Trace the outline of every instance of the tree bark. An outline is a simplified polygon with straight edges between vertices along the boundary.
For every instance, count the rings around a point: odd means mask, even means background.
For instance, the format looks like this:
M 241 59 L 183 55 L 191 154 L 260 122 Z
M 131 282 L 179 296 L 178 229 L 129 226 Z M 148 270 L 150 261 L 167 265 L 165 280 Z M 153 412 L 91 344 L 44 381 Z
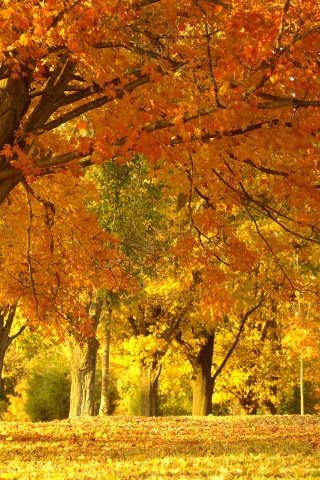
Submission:
M 99 344 L 95 336 L 88 338 L 79 338 L 73 337 L 70 342 L 72 363 L 71 364 L 71 386 L 70 403 L 69 418 L 74 418 L 80 416 L 93 415 L 94 411 L 94 386 L 97 352 Z M 93 319 L 94 326 L 95 333 L 100 319 L 102 306 L 102 299 L 98 298 L 93 298 L 88 305 L 89 318 Z
M 214 332 L 208 338 L 206 343 L 202 346 L 198 356 L 196 357 L 189 357 L 189 360 L 192 366 L 194 374 L 192 380 L 193 399 L 192 412 L 192 416 L 205 416 L 212 413 L 212 399 L 214 383 L 211 373 L 212 360 L 213 356 L 214 338 Z
M 142 364 L 140 366 L 140 415 L 148 417 L 157 416 L 157 395 L 158 381 L 161 371 L 161 366 L 156 362 L 151 363 L 146 365 Z
M 101 357 L 101 396 L 99 412 L 99 416 L 105 416 L 110 415 L 110 353 L 111 331 L 111 319 L 112 311 L 109 305 L 107 312 L 107 317 L 106 322 L 104 326 L 103 338 L 102 339 L 103 345 L 103 349 Z
M 80 416 L 93 415 L 94 411 L 94 385 L 96 365 L 96 359 L 99 342 L 93 337 L 85 340 L 81 343 L 73 338 L 72 343 L 71 351 L 72 355 L 71 376 L 71 386 L 70 405 L 69 418 L 74 418 Z
M 15 79 L 8 78 L 0 80 L 0 151 L 4 144 L 11 143 L 14 135 L 14 131 L 18 128 L 21 118 L 25 109 L 28 98 L 28 80 L 22 79 Z
M 3 393 L 3 383 L 2 374 L 4 363 L 5 356 L 8 348 L 15 338 L 17 338 L 24 330 L 26 326 L 22 326 L 14 335 L 10 336 L 10 332 L 14 321 L 18 301 L 14 305 L 10 306 L 8 305 L 0 307 L 0 397 Z

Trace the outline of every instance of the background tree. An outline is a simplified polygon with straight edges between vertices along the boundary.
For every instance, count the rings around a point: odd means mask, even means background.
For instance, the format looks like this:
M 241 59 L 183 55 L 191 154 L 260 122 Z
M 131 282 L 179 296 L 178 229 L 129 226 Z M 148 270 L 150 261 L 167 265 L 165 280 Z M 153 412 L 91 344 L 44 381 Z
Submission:
M 280 398 L 279 392 L 280 380 L 283 374 L 282 370 L 285 366 L 287 359 L 281 344 L 282 337 L 281 328 L 281 317 L 277 307 L 272 299 L 268 299 L 255 315 L 249 319 L 246 325 L 238 348 L 237 348 L 217 383 L 217 390 L 225 390 L 231 393 L 239 402 L 243 410 L 248 414 L 257 414 L 259 409 L 272 414 L 276 413 Z M 219 365 L 219 359 L 224 358 L 224 353 L 229 347 L 229 343 L 234 336 L 234 330 L 239 327 L 232 316 L 228 316 L 217 333 L 217 357 L 214 364 Z
M 215 348 L 215 341 L 218 322 L 215 320 L 216 325 L 210 329 L 208 322 L 204 324 L 190 324 L 190 329 L 180 333 L 178 340 L 183 350 L 191 365 L 193 371 L 192 380 L 193 401 L 192 408 L 192 415 L 197 416 L 204 416 L 212 414 L 212 397 L 216 380 L 226 366 L 229 360 L 232 356 L 240 340 L 245 325 L 248 319 L 254 312 L 260 308 L 264 301 L 263 297 L 257 299 L 253 307 L 249 309 L 249 302 L 246 306 L 247 311 L 243 312 L 237 312 L 236 304 L 234 305 L 232 314 L 240 317 L 237 328 L 231 341 L 221 357 L 220 363 L 216 364 L 214 352 Z M 212 367 L 213 361 L 216 367 L 214 372 L 212 372 Z
M 188 321 L 189 312 L 194 301 L 192 289 L 188 288 L 183 289 L 183 282 L 172 273 L 169 277 L 170 269 L 166 268 L 164 272 L 165 278 L 159 277 L 150 281 L 145 280 L 145 288 L 137 296 L 130 299 L 121 311 L 122 318 L 130 325 L 129 338 L 124 347 L 139 361 L 140 373 L 140 415 L 147 416 L 154 416 L 158 414 L 157 399 L 158 382 L 162 367 L 162 361 L 175 336 Z
M 136 290 L 131 294 L 123 292 L 122 307 L 123 329 L 130 332 L 139 342 L 133 349 L 136 353 L 139 349 L 141 374 L 140 383 L 141 397 L 140 406 L 142 415 L 156 415 L 157 386 L 161 368 L 161 360 L 169 345 L 175 331 L 184 319 L 186 309 L 187 297 L 191 293 L 188 288 L 179 295 L 179 286 L 184 288 L 174 271 L 169 265 L 170 257 L 169 247 L 172 243 L 176 232 L 171 228 L 172 202 L 170 198 L 165 198 L 163 192 L 165 188 L 164 182 L 159 183 L 149 178 L 150 174 L 146 161 L 141 157 L 136 157 L 122 166 L 112 163 L 106 164 L 99 170 L 94 170 L 93 175 L 99 186 L 101 204 L 91 205 L 98 214 L 100 225 L 110 233 L 119 237 L 121 253 L 125 254 L 127 259 L 127 270 L 136 280 Z M 148 349 L 148 354 L 144 354 L 143 349 Z M 167 289 L 165 284 L 171 282 Z

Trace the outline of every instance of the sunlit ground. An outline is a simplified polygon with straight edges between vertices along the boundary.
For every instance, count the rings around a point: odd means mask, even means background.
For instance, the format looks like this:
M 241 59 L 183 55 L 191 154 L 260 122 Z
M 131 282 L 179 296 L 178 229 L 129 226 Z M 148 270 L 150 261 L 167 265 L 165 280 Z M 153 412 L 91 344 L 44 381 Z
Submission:
M 42 423 L 14 423 L 0 422 L 0 479 L 162 479 L 201 479 L 205 478 L 222 480 L 241 479 L 309 479 L 320 478 L 320 416 L 207 417 L 203 418 L 179 417 L 159 418 L 125 417 L 98 417 Z

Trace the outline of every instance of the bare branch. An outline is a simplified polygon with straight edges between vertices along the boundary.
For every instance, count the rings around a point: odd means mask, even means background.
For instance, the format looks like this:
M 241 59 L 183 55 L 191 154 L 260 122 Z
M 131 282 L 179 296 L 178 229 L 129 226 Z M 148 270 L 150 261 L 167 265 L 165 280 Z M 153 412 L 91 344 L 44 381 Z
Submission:
M 283 275 L 288 281 L 292 288 L 295 288 L 287 274 L 281 264 L 277 256 L 274 252 L 270 244 L 261 232 L 259 228 L 256 220 L 251 213 L 248 207 L 246 206 L 245 205 L 246 210 L 254 224 L 257 232 L 260 237 L 267 246 L 267 247 L 271 253 L 277 264 Z
M 240 339 L 241 334 L 244 328 L 246 322 L 249 316 L 257 310 L 264 302 L 266 298 L 265 296 L 262 296 L 260 302 L 251 309 L 244 315 L 239 328 L 238 333 L 236 337 L 234 342 L 226 355 L 219 368 L 217 369 L 212 378 L 213 382 L 214 383 L 218 376 L 221 372 L 225 366 L 232 354 L 238 343 Z

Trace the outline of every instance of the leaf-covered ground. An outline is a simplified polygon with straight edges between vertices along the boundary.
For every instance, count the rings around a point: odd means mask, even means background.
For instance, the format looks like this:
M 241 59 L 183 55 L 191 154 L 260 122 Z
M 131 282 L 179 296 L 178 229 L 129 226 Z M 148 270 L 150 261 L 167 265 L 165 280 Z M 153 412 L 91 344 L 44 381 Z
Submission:
M 0 422 L 0 479 L 103 479 L 107 480 L 126 479 L 201 479 L 205 478 L 226 480 L 237 479 L 309 479 L 320 478 L 320 416 L 215 417 L 211 416 L 204 418 L 176 417 L 165 418 L 113 417 L 103 419 L 99 417 L 43 423 L 12 423 Z

